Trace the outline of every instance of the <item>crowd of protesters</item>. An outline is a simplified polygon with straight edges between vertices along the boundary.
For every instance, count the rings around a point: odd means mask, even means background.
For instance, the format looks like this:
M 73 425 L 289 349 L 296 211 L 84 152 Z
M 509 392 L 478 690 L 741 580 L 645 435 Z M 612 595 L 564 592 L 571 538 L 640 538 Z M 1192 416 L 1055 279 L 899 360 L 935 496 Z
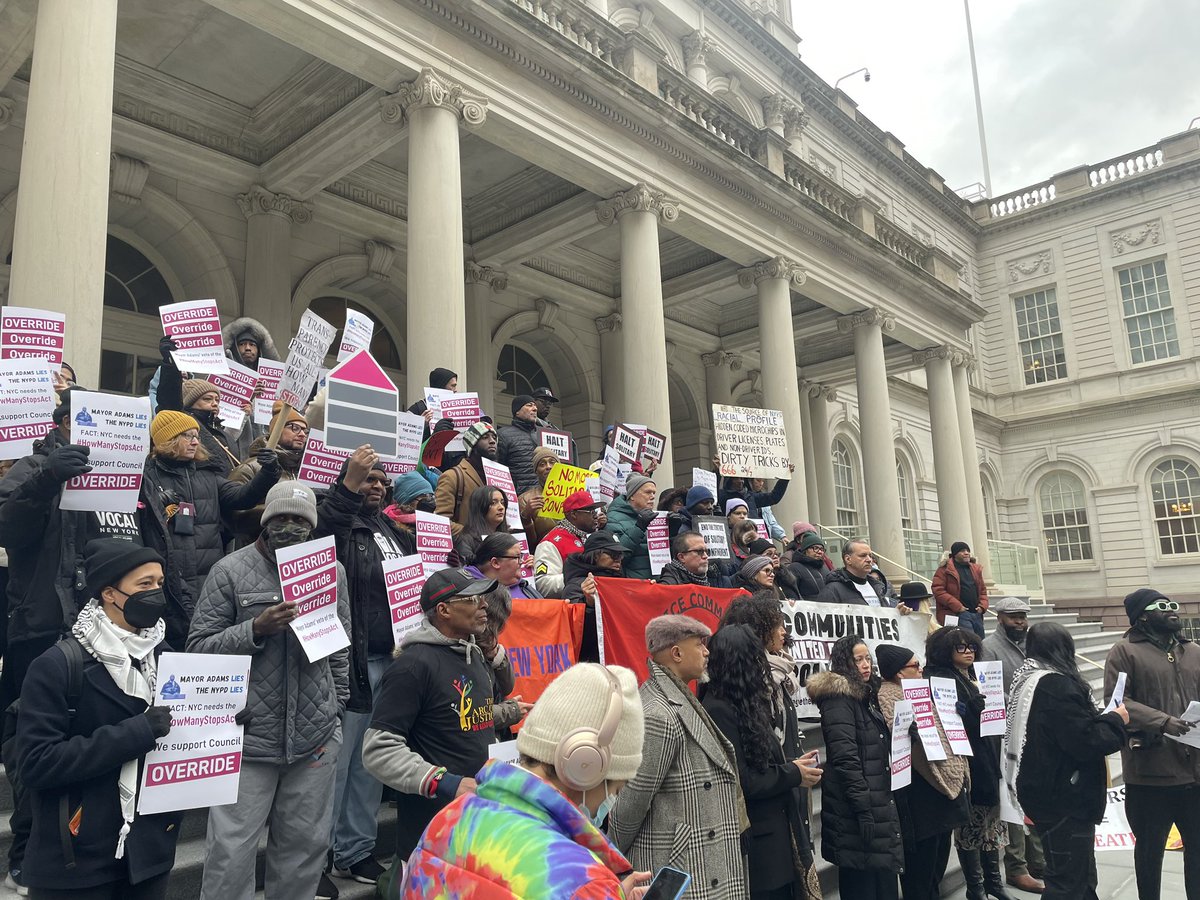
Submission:
M 0 544 L 6 552 L 6 634 L 0 690 L 8 724 L 3 757 L 14 798 L 8 886 L 36 898 L 166 898 L 184 813 L 137 813 L 142 760 L 172 729 L 171 711 L 153 702 L 162 650 L 251 657 L 237 802 L 207 809 L 201 898 L 236 900 L 254 895 L 260 838 L 267 837 L 261 884 L 268 900 L 336 900 L 339 880 L 375 885 L 380 897 L 640 898 L 664 865 L 690 876 L 686 898 L 819 899 L 818 858 L 835 865 L 843 900 L 935 899 L 955 847 L 970 900 L 1011 900 L 1006 885 L 1057 899 L 1095 897 L 1094 831 L 1105 812 L 1105 756 L 1121 752 L 1140 900 L 1159 900 L 1163 846 L 1173 823 L 1183 835 L 1188 898 L 1200 900 L 1200 760 L 1183 713 L 1200 695 L 1200 652 L 1181 634 L 1177 603 L 1147 588 L 1124 599 L 1131 627 L 1107 658 L 1105 696 L 1125 673 L 1124 701 L 1102 713 L 1078 667 L 1070 632 L 1053 622 L 1028 626 L 1029 604 L 1009 596 L 989 605 L 986 578 L 965 542 L 954 542 L 931 584 L 890 585 L 866 539 L 828 542 L 816 525 L 796 521 L 789 536 L 773 515 L 790 483 L 724 477 L 718 487 L 659 485 L 653 459 L 637 459 L 609 502 L 586 488 L 564 498 L 561 518 L 544 517 L 546 483 L 558 462 L 582 465 L 573 439 L 568 460 L 538 442 L 557 400 L 547 387 L 513 398 L 507 425 L 485 417 L 461 431 L 461 452 L 448 449 L 455 432 L 418 401 L 410 410 L 427 418 L 419 467 L 394 479 L 370 444 L 350 454 L 333 485 L 316 491 L 297 479 L 311 425 L 324 414 L 320 395 L 306 411 L 276 403 L 271 424 L 223 428 L 216 385 L 178 370 L 167 337 L 151 388 L 151 443 L 135 513 L 82 512 L 61 508 L 63 485 L 90 470 L 88 448 L 72 442 L 74 371 L 63 366 L 51 430 L 0 476 Z M 698 589 L 736 589 L 714 629 L 684 614 L 656 616 L 644 628 L 648 679 L 601 661 L 597 608 L 602 579 L 630 579 Z M 515 668 L 499 636 L 516 605 L 545 597 L 583 605 L 583 634 L 571 665 L 530 705 L 515 692 Z M 848 634 L 832 645 L 827 668 L 804 679 L 791 649 L 787 614 L 803 601 L 932 615 L 924 646 L 902 646 Z M 283 599 L 275 553 L 326 535 L 336 544 L 336 611 L 350 646 L 310 662 L 291 627 L 298 605 Z M 936 717 L 939 754 L 912 740 L 912 783 L 892 790 L 892 729 L 907 679 L 949 678 L 970 753 L 958 755 Z M 420 624 L 396 647 L 383 564 L 415 553 L 417 514 L 438 513 L 453 523 L 448 566 L 423 581 Z M 1004 743 L 981 729 L 984 701 L 975 662 L 1002 661 L 1009 733 Z M 251 368 L 278 353 L 261 324 L 241 318 L 224 329 L 228 356 Z M 825 757 L 804 748 L 796 704 L 803 693 L 818 710 Z M 379 809 L 390 798 L 396 809 L 396 848 L 376 847 Z M 670 558 L 653 564 L 648 530 L 665 514 Z M 517 496 L 488 483 L 486 460 L 509 467 Z M 700 526 L 725 519 L 725 550 L 711 549 Z M 427 384 L 453 392 L 458 374 L 436 368 Z M 488 758 L 518 728 L 511 762 Z M 819 839 L 811 817 L 813 790 L 822 792 Z M 510 527 L 510 502 L 518 512 L 528 550 Z M 1004 794 L 1024 823 L 1001 817 Z M 985 638 L 989 607 L 998 621 Z

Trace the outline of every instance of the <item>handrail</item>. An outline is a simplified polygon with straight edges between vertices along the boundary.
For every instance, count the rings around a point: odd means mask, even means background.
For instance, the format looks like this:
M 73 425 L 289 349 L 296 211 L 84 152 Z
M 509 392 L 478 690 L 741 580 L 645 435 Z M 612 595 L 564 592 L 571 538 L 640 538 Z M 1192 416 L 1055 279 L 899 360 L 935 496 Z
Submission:
M 878 560 L 883 560 L 902 570 L 915 580 L 924 582 L 924 576 L 903 564 L 882 555 L 872 550 L 872 556 Z M 827 532 L 843 542 L 855 539 L 862 536 L 856 535 L 846 536 L 837 530 L 818 523 L 814 523 L 819 530 L 818 533 Z

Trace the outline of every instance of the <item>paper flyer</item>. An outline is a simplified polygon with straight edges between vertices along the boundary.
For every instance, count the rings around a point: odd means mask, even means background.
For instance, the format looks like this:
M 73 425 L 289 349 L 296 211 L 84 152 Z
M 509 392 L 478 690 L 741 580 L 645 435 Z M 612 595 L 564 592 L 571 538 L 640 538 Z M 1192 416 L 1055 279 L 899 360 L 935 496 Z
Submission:
M 159 310 L 164 334 L 171 337 L 179 348 L 172 352 L 172 357 L 180 371 L 189 373 L 226 374 L 229 370 L 223 343 L 218 305 L 215 299 L 182 302 L 160 306 Z
M 76 390 L 71 394 L 71 442 L 89 447 L 90 472 L 72 478 L 64 485 L 59 506 L 65 510 L 88 511 L 134 512 L 137 507 L 144 468 L 150 445 L 150 402 L 148 396 L 134 397 Z
M 350 640 L 337 613 L 337 562 L 334 536 L 325 537 L 276 550 L 276 558 L 284 600 L 297 603 L 297 616 L 289 625 L 299 640 L 310 663 L 323 659 L 350 645 Z

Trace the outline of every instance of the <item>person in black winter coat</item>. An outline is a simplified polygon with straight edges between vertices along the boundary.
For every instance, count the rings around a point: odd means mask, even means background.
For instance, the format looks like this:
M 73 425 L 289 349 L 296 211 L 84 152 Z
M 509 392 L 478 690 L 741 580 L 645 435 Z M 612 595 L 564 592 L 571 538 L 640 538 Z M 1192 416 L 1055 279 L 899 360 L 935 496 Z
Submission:
M 159 341 L 162 360 L 156 397 L 158 410 L 173 410 L 187 413 L 199 423 L 201 443 L 208 457 L 201 465 L 217 470 L 224 478 L 243 462 L 234 450 L 219 416 L 220 391 L 217 386 L 201 378 L 184 379 L 170 354 L 177 346 L 172 338 L 164 337 Z
M 530 395 L 518 395 L 512 402 L 513 419 L 510 425 L 502 426 L 497 430 L 497 461 L 509 467 L 517 495 L 537 486 L 538 481 L 533 464 L 533 453 L 538 445 L 537 432 L 537 404 Z
M 1121 749 L 1130 716 L 1122 703 L 1106 714 L 1099 712 L 1075 660 L 1075 645 L 1070 633 L 1058 623 L 1042 623 L 1030 627 L 1025 644 L 1028 661 L 1013 675 L 1009 705 L 1010 742 L 1023 734 L 1025 742 L 1015 750 L 1015 767 L 1006 766 L 1006 782 L 1014 782 L 1020 807 L 1042 839 L 1046 860 L 1044 897 L 1050 900 L 1096 900 L 1095 826 L 1104 818 L 1108 772 L 1104 757 Z
M 564 561 L 564 586 L 562 597 L 570 602 L 586 604 L 584 627 L 579 662 L 599 662 L 598 639 L 595 606 L 597 591 L 595 577 L 616 578 L 626 577 L 623 568 L 626 550 L 609 532 L 601 530 L 590 534 L 585 542 L 583 552 L 570 554 Z
M 849 635 L 838 640 L 831 650 L 829 671 L 815 673 L 807 681 L 808 696 L 819 707 L 826 750 L 825 774 L 822 796 L 822 857 L 838 867 L 840 896 L 860 900 L 895 900 L 898 896 L 897 873 L 903 868 L 903 845 L 897 809 L 891 790 L 890 757 L 890 733 L 878 703 L 879 677 L 873 673 L 871 653 L 860 635 Z
M 196 599 L 211 567 L 225 555 L 222 519 L 233 511 L 250 508 L 262 502 L 278 478 L 280 470 L 275 451 L 264 447 L 259 453 L 260 470 L 248 484 L 229 482 L 215 470 L 202 465 L 206 455 L 199 442 L 200 426 L 191 416 L 172 410 L 161 410 L 151 422 L 152 451 L 144 467 L 139 511 L 143 540 L 166 558 L 167 642 L 173 650 L 183 651 Z
M 792 557 L 792 561 L 785 567 L 795 579 L 801 598 L 807 600 L 817 600 L 824 588 L 827 570 L 826 566 L 825 545 L 822 539 L 813 531 L 804 535 Z
M 162 558 L 153 550 L 109 537 L 87 544 L 87 589 L 93 600 L 82 610 L 67 641 L 46 651 L 30 667 L 24 686 L 16 738 L 19 779 L 31 798 L 32 829 L 22 867 L 22 881 L 38 897 L 119 897 L 123 900 L 160 900 L 165 897 L 182 813 L 135 815 L 135 797 L 143 758 L 172 727 L 169 707 L 152 705 L 157 681 L 157 655 L 165 631 Z M 78 656 L 78 692 L 72 704 L 70 653 Z
M 760 635 L 748 624 L 723 624 L 709 641 L 708 683 L 702 686 L 702 705 L 734 748 L 750 828 L 742 837 L 747 853 L 751 900 L 769 900 L 812 896 L 805 889 L 807 875 L 811 870 L 812 850 L 799 802 L 798 789 L 815 785 L 822 777 L 811 756 L 793 757 L 784 752 L 784 741 L 792 753 L 798 753 L 798 738 L 786 731 L 786 720 L 779 722 L 785 741 L 776 734 L 772 697 L 774 689 L 767 654 Z

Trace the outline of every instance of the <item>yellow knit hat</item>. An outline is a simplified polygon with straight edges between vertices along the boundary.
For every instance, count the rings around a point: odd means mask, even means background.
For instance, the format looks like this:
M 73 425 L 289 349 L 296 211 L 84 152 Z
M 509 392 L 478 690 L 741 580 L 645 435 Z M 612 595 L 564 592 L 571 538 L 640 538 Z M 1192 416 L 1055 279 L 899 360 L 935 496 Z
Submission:
M 152 441 L 155 445 L 167 444 L 186 431 L 193 429 L 199 431 L 200 427 L 198 422 L 191 416 L 181 412 L 172 410 L 160 410 L 150 424 L 150 430 Z

